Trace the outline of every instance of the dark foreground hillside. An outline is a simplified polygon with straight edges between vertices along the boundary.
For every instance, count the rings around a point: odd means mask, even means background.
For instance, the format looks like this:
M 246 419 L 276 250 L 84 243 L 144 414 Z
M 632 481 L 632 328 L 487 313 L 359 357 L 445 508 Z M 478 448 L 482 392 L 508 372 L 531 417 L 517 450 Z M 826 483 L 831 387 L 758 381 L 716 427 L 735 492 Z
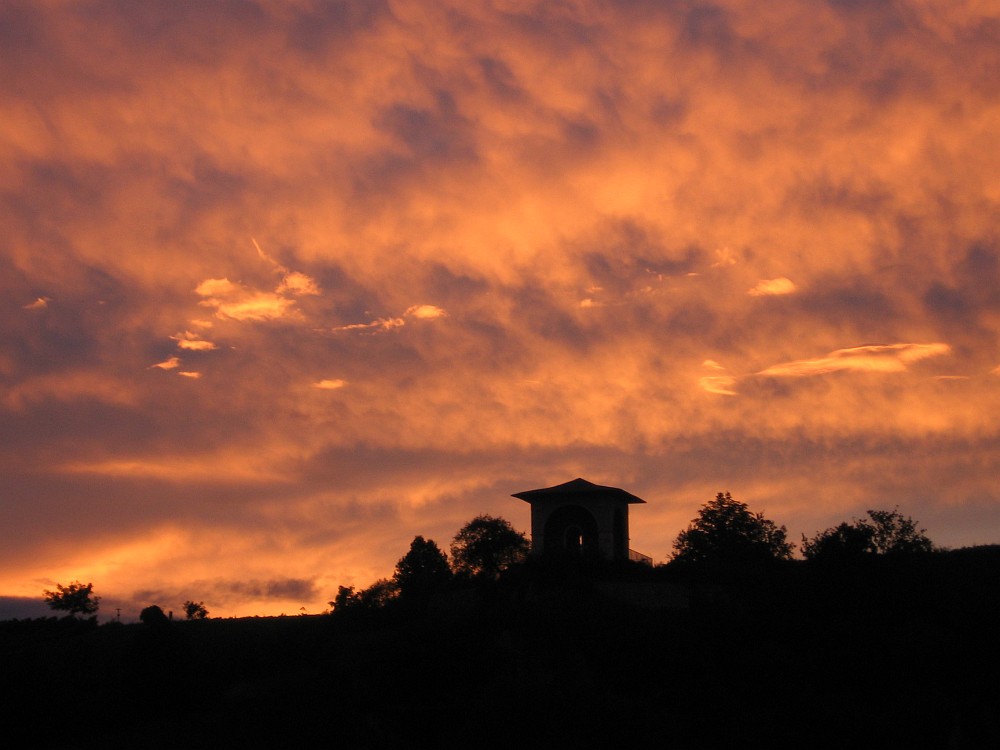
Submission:
M 756 746 L 980 748 L 1000 746 L 1000 547 L 933 554 L 913 561 L 873 560 L 857 566 L 824 569 L 800 563 L 769 569 L 690 573 L 631 568 L 568 572 L 522 566 L 494 585 L 453 590 L 425 604 L 324 616 L 176 622 L 161 626 L 101 626 L 58 620 L 0 622 L 3 720 L 9 735 L 26 730 L 32 747 L 325 747 L 594 746 L 601 744 L 687 748 Z

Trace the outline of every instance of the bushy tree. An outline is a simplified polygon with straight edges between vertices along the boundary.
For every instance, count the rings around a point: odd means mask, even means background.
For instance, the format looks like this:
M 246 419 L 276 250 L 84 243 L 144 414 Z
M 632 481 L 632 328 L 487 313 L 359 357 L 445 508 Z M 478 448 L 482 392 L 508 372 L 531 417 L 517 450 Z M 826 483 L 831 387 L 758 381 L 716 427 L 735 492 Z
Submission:
M 93 584 L 89 583 L 85 585 L 76 581 L 65 586 L 57 583 L 55 591 L 44 590 L 44 601 L 54 610 L 68 612 L 70 616 L 83 615 L 95 615 L 99 607 L 100 598 L 92 594 Z
M 357 593 L 353 586 L 347 586 L 339 585 L 337 593 L 335 597 L 329 604 L 334 612 L 342 612 L 357 603 Z
M 850 523 L 845 522 L 818 533 L 810 539 L 803 536 L 802 552 L 807 559 L 831 561 L 845 559 L 855 559 L 869 555 L 908 554 L 932 551 L 934 546 L 925 533 L 926 529 L 918 529 L 916 521 L 899 513 L 898 507 L 891 511 L 879 510 L 867 510 L 868 518 L 855 519 Z
M 815 559 L 836 560 L 857 558 L 866 554 L 871 554 L 875 551 L 873 535 L 873 530 L 867 523 L 859 522 L 851 524 L 845 522 L 819 533 L 811 539 L 807 539 L 803 534 L 802 541 L 802 547 L 803 555 L 808 559 Z
M 402 597 L 407 599 L 422 598 L 446 585 L 453 575 L 445 555 L 433 540 L 427 540 L 418 535 L 412 541 L 408 552 L 397 562 L 393 579 Z
M 502 518 L 488 515 L 479 515 L 463 526 L 455 536 L 450 546 L 452 565 L 455 573 L 464 576 L 494 579 L 499 576 L 500 572 L 511 565 L 524 560 L 530 548 L 529 542 L 524 534 L 514 529 L 509 522 Z
M 209 613 L 203 602 L 196 602 L 189 600 L 182 605 L 187 619 L 190 620 L 199 619 L 206 619 Z
M 787 529 L 765 518 L 762 513 L 752 513 L 747 504 L 734 500 L 729 492 L 719 492 L 715 499 L 705 504 L 686 530 L 680 532 L 673 544 L 674 553 L 671 560 L 682 563 L 731 563 L 790 559 L 794 546 L 786 540 Z
M 339 586 L 337 594 L 333 601 L 329 602 L 334 612 L 341 612 L 361 609 L 368 610 L 381 609 L 398 597 L 399 590 L 395 582 L 390 579 L 379 579 L 367 588 L 357 592 L 353 586 Z
M 933 550 L 933 542 L 925 535 L 926 529 L 918 529 L 916 521 L 909 517 L 904 517 L 898 511 L 898 506 L 891 511 L 879 510 L 867 510 L 874 532 L 873 536 L 876 553 L 885 554 L 928 552 Z
M 169 623 L 169 618 L 158 605 L 152 605 L 143 609 L 140 613 L 139 618 L 142 623 L 152 626 L 161 626 Z
M 394 581 L 390 579 L 377 579 L 372 585 L 358 593 L 358 602 L 363 608 L 370 609 L 377 609 L 382 608 L 397 598 L 399 594 L 399 590 Z

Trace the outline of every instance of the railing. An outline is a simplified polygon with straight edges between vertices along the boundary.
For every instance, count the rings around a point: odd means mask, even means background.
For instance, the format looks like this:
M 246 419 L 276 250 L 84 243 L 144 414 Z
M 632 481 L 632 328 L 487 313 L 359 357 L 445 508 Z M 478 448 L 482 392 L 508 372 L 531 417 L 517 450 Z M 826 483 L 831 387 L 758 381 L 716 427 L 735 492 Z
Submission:
M 632 561 L 648 565 L 652 567 L 653 562 L 651 557 L 631 549 L 628 550 L 629 560 Z

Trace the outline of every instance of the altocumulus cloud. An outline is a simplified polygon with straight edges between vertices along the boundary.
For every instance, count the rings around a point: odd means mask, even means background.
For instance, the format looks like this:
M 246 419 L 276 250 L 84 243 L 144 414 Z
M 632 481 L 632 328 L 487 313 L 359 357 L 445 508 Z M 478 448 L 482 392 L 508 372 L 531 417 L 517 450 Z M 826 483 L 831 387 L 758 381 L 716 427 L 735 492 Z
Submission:
M 996 3 L 744 1 L 468 3 L 461 0 L 321 3 L 46 3 L 0 2 L 0 37 L 15 46 L 0 58 L 0 227 L 0 326 L 0 447 L 7 542 L 0 549 L 0 594 L 37 596 L 40 580 L 94 579 L 104 596 L 154 585 L 192 597 L 188 582 L 220 581 L 214 614 L 278 613 L 290 602 L 255 597 L 282 590 L 316 610 L 344 583 L 364 585 L 386 574 L 418 532 L 444 544 L 463 522 L 484 511 L 527 522 L 511 492 L 579 476 L 625 487 L 650 501 L 633 527 L 636 547 L 661 557 L 699 504 L 725 488 L 807 535 L 897 496 L 941 544 L 990 543 L 1000 504 L 996 483 L 1000 172 L 998 18 Z M 156 541 L 165 527 L 185 534 Z

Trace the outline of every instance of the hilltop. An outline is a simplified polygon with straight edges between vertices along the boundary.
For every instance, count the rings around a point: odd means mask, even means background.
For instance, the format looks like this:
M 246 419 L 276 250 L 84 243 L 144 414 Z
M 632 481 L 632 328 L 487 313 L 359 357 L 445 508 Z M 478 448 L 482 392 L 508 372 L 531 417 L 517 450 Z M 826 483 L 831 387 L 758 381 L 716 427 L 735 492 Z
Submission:
M 876 559 L 842 569 L 821 568 L 801 561 L 754 569 L 696 572 L 632 565 L 555 568 L 531 563 L 513 567 L 496 581 L 467 582 L 416 606 L 401 603 L 328 615 L 173 622 L 159 626 L 106 624 L 54 619 L 0 622 L 0 647 L 5 677 L 2 697 L 9 727 L 28 731 L 38 746 L 271 747 L 303 742 L 342 747 L 405 747 L 418 741 L 440 747 L 597 743 L 651 743 L 679 747 L 743 745 L 977 747 L 996 741 L 1000 688 L 990 678 L 1000 660 L 995 632 L 1000 616 L 1000 545 L 934 553 L 913 559 Z

